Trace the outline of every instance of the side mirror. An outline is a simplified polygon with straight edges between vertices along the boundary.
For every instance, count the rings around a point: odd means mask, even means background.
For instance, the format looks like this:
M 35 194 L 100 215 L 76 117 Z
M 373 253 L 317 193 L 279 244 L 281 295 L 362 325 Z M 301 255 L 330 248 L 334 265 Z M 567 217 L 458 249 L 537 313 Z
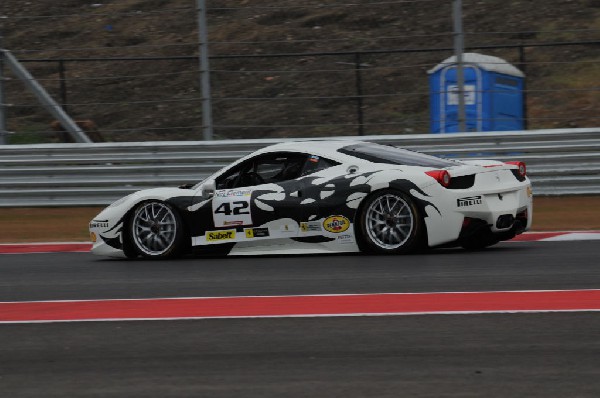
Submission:
M 216 188 L 216 182 L 214 179 L 210 179 L 206 181 L 201 185 L 202 196 L 210 198 L 214 195 Z

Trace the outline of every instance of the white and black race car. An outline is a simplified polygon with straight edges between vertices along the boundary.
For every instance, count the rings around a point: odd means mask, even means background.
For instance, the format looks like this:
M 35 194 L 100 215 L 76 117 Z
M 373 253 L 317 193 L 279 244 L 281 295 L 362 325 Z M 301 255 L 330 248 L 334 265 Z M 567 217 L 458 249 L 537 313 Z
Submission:
M 483 160 L 459 161 L 443 159 L 408 150 L 366 142 L 334 140 L 282 143 L 261 149 L 235 162 L 194 186 L 142 190 L 114 202 L 92 220 L 90 226 L 94 254 L 113 256 L 167 258 L 194 252 L 217 254 L 288 254 L 361 251 L 386 254 L 409 253 L 423 248 L 454 245 L 472 249 L 479 249 L 513 237 L 530 228 L 532 220 L 532 191 L 524 163 Z

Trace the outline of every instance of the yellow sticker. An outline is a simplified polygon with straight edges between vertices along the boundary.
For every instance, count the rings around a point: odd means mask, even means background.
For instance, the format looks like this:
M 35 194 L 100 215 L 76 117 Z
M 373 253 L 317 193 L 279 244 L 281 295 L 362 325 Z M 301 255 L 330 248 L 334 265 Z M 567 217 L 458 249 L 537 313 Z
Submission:
M 350 220 L 343 216 L 330 216 L 323 221 L 323 227 L 326 231 L 334 233 L 340 233 L 346 231 L 350 226 Z
M 532 197 L 533 194 L 532 189 L 532 188 L 528 186 L 527 189 L 527 195 L 528 197 Z
M 95 233 L 93 232 L 90 233 L 90 238 L 92 243 L 96 243 L 97 239 L 97 237 Z
M 206 240 L 210 242 L 225 240 L 230 240 L 235 239 L 236 231 L 234 230 L 224 230 L 220 231 L 211 231 L 206 233 Z
M 254 236 L 253 229 L 249 228 L 251 229 L 245 229 L 245 232 L 246 238 L 253 238 Z

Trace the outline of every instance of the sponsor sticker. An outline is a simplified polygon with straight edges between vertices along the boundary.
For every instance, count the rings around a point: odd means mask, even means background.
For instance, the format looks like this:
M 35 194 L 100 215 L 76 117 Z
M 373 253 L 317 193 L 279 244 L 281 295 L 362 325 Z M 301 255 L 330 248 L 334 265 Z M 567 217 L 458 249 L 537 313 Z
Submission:
M 236 234 L 236 230 L 223 230 L 221 231 L 210 231 L 206 233 L 206 240 L 210 242 L 229 240 L 235 239 Z
M 229 190 L 219 190 L 215 192 L 215 197 L 235 197 L 250 196 L 251 194 L 251 190 L 249 189 L 231 189 Z
M 223 226 L 236 226 L 243 225 L 244 223 L 243 221 L 239 220 L 235 221 L 225 221 L 223 222 Z
M 527 195 L 528 197 L 532 197 L 533 194 L 532 189 L 532 188 L 528 186 L 527 189 Z
M 338 243 L 346 244 L 344 243 L 353 243 L 353 236 L 349 234 L 342 234 L 338 236 L 337 237 L 336 239 Z
M 322 227 L 320 222 L 318 221 L 311 221 L 307 222 L 301 222 L 300 224 L 300 228 L 301 232 L 318 232 L 322 231 Z
M 480 196 L 471 196 L 473 197 L 469 197 L 461 198 L 457 199 L 457 206 L 460 207 L 466 207 L 475 205 L 482 204 L 482 197 Z
M 215 196 L 212 201 L 213 220 L 216 228 L 225 227 L 229 227 L 245 225 L 253 225 L 250 206 L 251 190 L 247 189 L 234 190 L 222 190 L 216 191 Z
M 268 228 L 246 228 L 245 231 L 244 229 L 246 238 L 255 238 L 266 237 L 270 236 Z
M 323 227 L 326 231 L 334 233 L 338 233 L 345 232 L 350 226 L 350 220 L 343 216 L 330 216 L 323 221 Z
M 290 225 L 291 224 L 282 224 L 280 228 L 280 232 L 285 233 L 297 233 L 298 228 L 296 223 L 294 226 L 294 224 Z
M 96 222 L 92 221 L 89 226 L 89 228 L 107 228 L 109 227 L 109 223 L 107 222 Z

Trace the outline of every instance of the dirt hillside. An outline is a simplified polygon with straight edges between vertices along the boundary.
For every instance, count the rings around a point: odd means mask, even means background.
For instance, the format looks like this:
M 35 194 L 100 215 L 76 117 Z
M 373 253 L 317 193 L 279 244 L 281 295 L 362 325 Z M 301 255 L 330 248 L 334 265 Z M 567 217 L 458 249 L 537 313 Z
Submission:
M 356 133 L 357 113 L 355 55 L 310 55 L 319 52 L 450 48 L 452 44 L 451 2 L 447 0 L 294 2 L 287 0 L 207 0 L 216 138 L 257 138 L 261 137 L 346 135 Z M 202 124 L 197 59 L 181 59 L 142 61 L 89 61 L 99 57 L 170 57 L 198 55 L 195 0 L 43 1 L 2 0 L 4 46 L 22 60 L 64 58 L 68 111 L 78 119 L 93 119 L 106 139 L 115 141 L 155 139 L 199 139 Z M 582 127 L 598 125 L 600 54 L 597 45 L 525 47 L 520 56 L 518 48 L 479 51 L 517 63 L 522 55 L 527 63 L 519 66 L 527 73 L 529 128 Z M 467 46 L 508 45 L 599 40 L 600 34 L 600 1 L 596 0 L 464 0 L 464 24 Z M 360 60 L 365 134 L 428 132 L 429 121 L 427 70 L 452 54 L 448 51 L 362 55 Z M 19 81 L 6 82 L 6 101 L 14 105 L 8 111 L 9 129 L 16 132 L 10 142 L 33 142 L 57 139 L 47 132 L 52 118 L 41 110 Z M 26 66 L 57 99 L 61 99 L 58 62 L 25 62 Z M 298 54 L 274 58 L 224 57 L 234 55 Z

